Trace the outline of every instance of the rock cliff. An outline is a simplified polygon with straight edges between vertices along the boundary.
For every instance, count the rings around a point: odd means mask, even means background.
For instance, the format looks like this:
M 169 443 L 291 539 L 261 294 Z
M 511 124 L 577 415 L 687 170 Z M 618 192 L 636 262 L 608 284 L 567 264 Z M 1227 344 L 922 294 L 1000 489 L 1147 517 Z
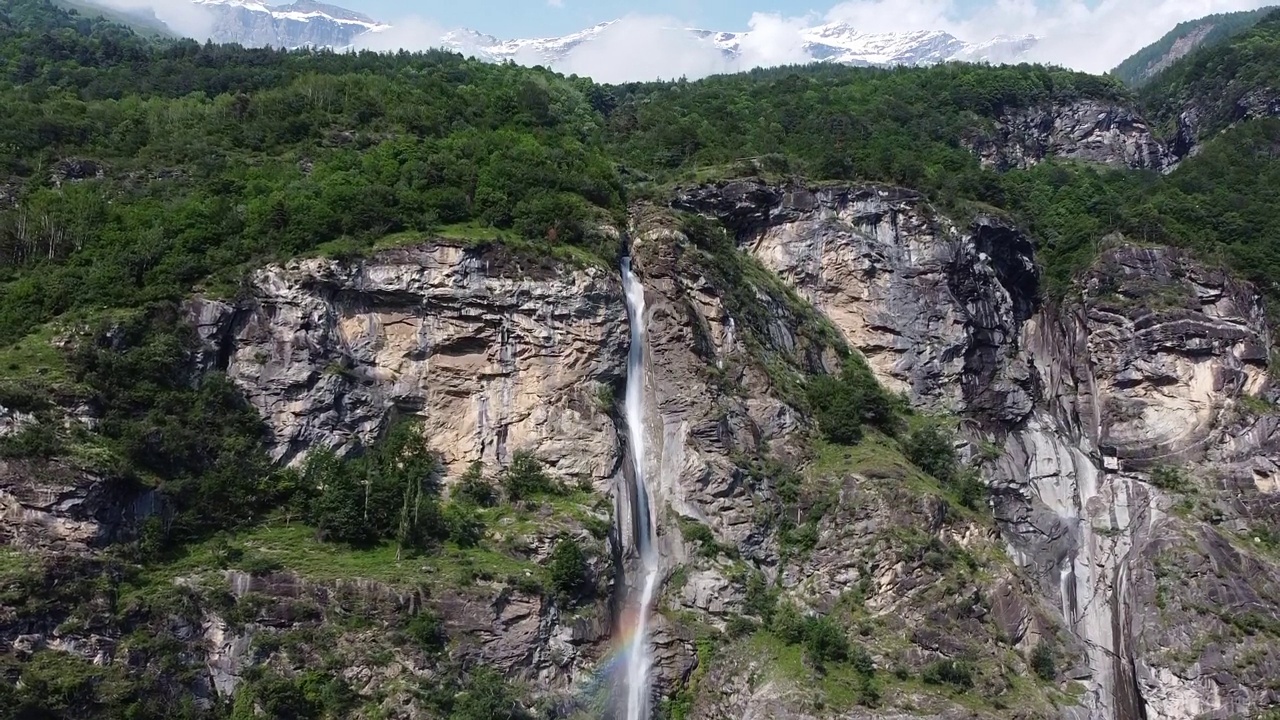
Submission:
M 1032 241 L 999 217 L 947 218 L 910 191 L 884 186 L 804 187 L 742 181 L 680 190 L 669 208 L 635 207 L 628 235 L 636 273 L 646 288 L 648 457 L 666 580 L 653 635 L 657 691 L 692 718 L 1018 717 L 1114 720 L 1252 716 L 1280 701 L 1272 682 L 1280 620 L 1280 422 L 1268 373 L 1271 335 L 1254 289 L 1179 252 L 1107 238 L 1096 261 L 1065 299 L 1043 296 Z M 561 717 L 582 708 L 619 625 L 609 594 L 631 562 L 623 528 L 601 532 L 613 496 L 615 518 L 627 518 L 617 403 L 629 349 L 626 310 L 616 269 L 486 245 L 432 241 L 352 259 L 303 259 L 258 270 L 237 301 L 192 300 L 188 314 L 203 344 L 192 365 L 227 374 L 266 420 L 274 459 L 296 465 L 317 447 L 350 454 L 369 446 L 398 416 L 416 416 L 451 485 L 474 462 L 495 473 L 526 449 L 582 494 L 515 507 L 487 532 L 492 554 L 387 559 L 377 568 L 317 560 L 304 530 L 281 529 L 203 548 L 150 598 L 108 599 L 123 572 L 102 547 L 136 532 L 158 509 L 145 488 L 56 462 L 0 466 L 6 546 L 49 557 L 24 577 L 22 588 L 57 588 L 80 576 L 115 578 L 82 602 L 60 601 L 37 612 L 0 587 L 0 631 L 17 653 L 68 652 L 102 664 L 157 662 L 128 639 L 142 628 L 174 638 L 198 669 L 188 689 L 208 704 L 263 670 L 337 666 L 358 697 L 387 717 L 423 718 L 413 688 L 440 675 L 443 660 L 490 665 Z M 859 350 L 879 379 L 917 409 L 958 428 L 958 451 L 986 489 L 978 501 L 909 462 L 901 441 L 873 432 L 854 448 L 830 445 L 817 438 L 802 387 L 807 374 L 837 371 L 846 346 Z M 866 659 L 821 671 L 762 624 L 786 613 L 834 618 Z M 598 594 L 576 605 L 529 587 L 532 574 L 566 535 L 584 543 Z M 439 617 L 448 648 L 431 650 L 416 617 Z M 20 431 L 24 416 L 7 413 L 3 433 Z M 127 605 L 110 615 L 90 610 L 111 601 Z
M 605 268 L 589 267 L 568 271 L 549 261 L 518 257 L 493 246 L 480 252 L 448 244 L 382 254 L 374 261 L 302 260 L 261 270 L 251 280 L 250 300 L 235 307 L 224 303 L 196 301 L 191 310 L 209 347 L 206 364 L 229 374 L 267 421 L 273 434 L 272 451 L 275 460 L 288 463 L 313 448 L 328 447 L 343 452 L 371 444 L 397 413 L 421 416 L 425 432 L 451 472 L 458 474 L 475 460 L 494 466 L 508 461 L 515 450 L 531 450 L 562 475 L 604 487 L 619 464 L 618 433 L 608 417 L 609 403 L 625 372 L 627 333 L 619 280 Z
M 1259 534 L 1259 520 L 1275 513 L 1270 429 L 1275 422 L 1267 370 L 1270 336 L 1256 291 L 1175 251 L 1137 247 L 1115 238 L 1066 302 L 1040 302 L 1030 245 L 1014 230 L 988 218 L 958 229 L 909 196 L 877 188 L 822 190 L 731 184 L 683 193 L 676 204 L 716 216 L 736 229 L 740 244 L 822 309 L 853 346 L 862 350 L 884 382 L 908 392 L 918 405 L 958 414 L 970 442 L 994 446 L 984 472 L 1007 553 L 1050 605 L 1085 657 L 1067 674 L 1089 687 L 1074 716 L 1094 718 L 1233 717 L 1273 704 L 1275 692 L 1256 675 L 1269 656 L 1264 639 L 1280 611 L 1271 590 L 1277 571 L 1268 533 Z M 821 578 L 821 569 L 807 567 L 801 577 Z
M 1043 106 L 1009 112 L 999 117 L 991 133 L 975 137 L 969 141 L 969 148 L 978 155 L 983 165 L 999 170 L 1026 169 L 1052 156 L 1135 169 L 1163 171 L 1172 167 L 1177 159 L 1152 132 L 1147 123 L 1132 107 L 1116 102 L 1082 100 L 1071 104 Z

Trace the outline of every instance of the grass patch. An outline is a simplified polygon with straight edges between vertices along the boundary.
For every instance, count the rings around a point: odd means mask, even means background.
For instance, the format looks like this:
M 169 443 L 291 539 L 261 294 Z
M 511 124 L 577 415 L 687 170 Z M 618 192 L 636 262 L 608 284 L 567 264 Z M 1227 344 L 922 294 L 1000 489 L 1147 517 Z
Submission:
M 804 688 L 809 698 L 823 708 L 838 713 L 844 713 L 861 704 L 866 704 L 866 689 L 867 678 L 848 663 L 828 663 L 822 672 L 818 672 L 805 661 L 805 648 L 801 645 L 788 643 L 770 632 L 760 631 L 747 640 L 747 646 L 753 657 L 758 658 L 766 662 L 780 678 L 790 681 L 798 688 Z M 877 677 L 872 682 L 879 683 L 881 678 Z
M 34 555 L 15 550 L 5 549 L 0 549 L 0 577 L 7 577 L 13 575 L 23 574 L 39 566 L 38 558 Z
M 811 444 L 813 454 L 805 472 L 810 481 L 828 480 L 853 474 L 862 476 L 874 481 L 892 481 L 895 486 L 919 495 L 946 498 L 956 516 L 986 524 L 990 518 L 989 513 L 984 513 L 985 503 L 979 503 L 977 509 L 969 507 L 960 494 L 962 488 L 959 483 L 945 485 L 913 464 L 903 453 L 896 441 L 877 429 L 866 426 L 863 437 L 856 445 L 845 446 L 818 439 Z
M 487 528 L 497 529 L 505 536 L 527 535 L 548 536 L 573 532 L 585 528 L 597 539 L 606 538 L 612 524 L 611 513 L 612 506 L 607 497 L 582 491 L 573 491 L 563 496 L 544 495 L 514 504 L 503 504 L 488 508 L 478 508 L 478 515 Z
M 9 346 L 0 348 L 0 373 L 5 377 L 0 383 L 0 392 L 6 394 L 19 391 L 31 392 L 34 387 L 52 387 L 65 388 L 72 384 L 67 354 L 53 343 L 66 329 L 56 322 L 41 327 Z
M 499 579 L 538 570 L 536 565 L 487 548 L 459 548 L 449 543 L 430 555 L 413 556 L 409 553 L 400 553 L 392 542 L 365 549 L 355 549 L 339 544 L 325 543 L 316 539 L 314 529 L 304 525 L 276 522 L 232 535 L 231 542 L 245 551 L 245 556 L 291 571 L 303 578 L 318 581 L 366 579 L 397 587 L 429 585 L 452 587 L 482 578 Z M 239 560 L 225 561 L 219 549 L 226 541 L 216 539 L 187 547 L 181 556 L 164 565 L 148 570 L 145 574 L 151 582 L 169 581 L 177 577 L 202 574 L 225 565 L 237 569 L 252 569 Z
M 530 240 L 510 231 L 483 225 L 475 221 L 442 226 L 432 231 L 404 231 L 383 236 L 371 244 L 351 237 L 343 237 L 321 244 L 301 257 L 319 257 L 341 261 L 367 259 L 380 252 L 412 247 L 442 244 L 473 248 L 491 244 L 500 245 L 518 255 L 532 259 L 551 259 L 573 267 L 595 267 L 612 271 L 614 267 L 614 258 L 604 258 L 584 247 L 562 243 L 553 244 L 543 240 Z M 234 287 L 234 283 L 224 281 L 219 291 L 227 295 Z

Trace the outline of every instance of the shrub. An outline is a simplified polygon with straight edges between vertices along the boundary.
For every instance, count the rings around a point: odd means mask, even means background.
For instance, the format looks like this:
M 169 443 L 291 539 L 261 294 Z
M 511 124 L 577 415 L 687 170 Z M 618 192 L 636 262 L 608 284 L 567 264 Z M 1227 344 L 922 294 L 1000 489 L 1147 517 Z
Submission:
M 815 548 L 819 540 L 819 530 L 816 522 L 808 522 L 792 528 L 783 533 L 781 540 L 784 547 L 791 548 L 804 552 L 809 552 Z
M 693 519 L 681 518 L 679 525 L 684 539 L 695 546 L 699 555 L 709 558 L 716 558 L 724 549 L 716 539 L 710 527 Z
M 807 657 L 817 667 L 829 662 L 841 662 L 848 658 L 850 649 L 848 640 L 842 627 L 828 617 L 806 619 L 803 626 L 804 644 Z
M 922 674 L 922 679 L 926 684 L 950 686 L 961 691 L 967 690 L 973 687 L 972 669 L 968 663 L 954 660 L 939 660 L 927 665 Z
M 777 592 L 768 587 L 762 574 L 753 571 L 746 584 L 744 603 L 744 613 L 757 616 L 767 625 L 772 622 L 777 604 Z
M 1150 470 L 1150 481 L 1153 486 L 1168 492 L 1180 492 L 1185 489 L 1186 481 L 1185 475 L 1181 469 L 1170 465 L 1159 465 Z
M 856 644 L 851 647 L 850 654 L 850 662 L 853 668 L 861 675 L 865 677 L 870 677 L 874 675 L 875 671 L 875 667 L 874 660 L 864 646 Z
M 501 483 L 510 501 L 515 502 L 540 495 L 557 494 L 560 489 L 545 470 L 542 462 L 529 452 L 519 451 L 514 454 L 510 464 L 501 474 Z
M 447 638 L 440 618 L 433 612 L 425 610 L 410 618 L 405 625 L 404 632 L 411 639 L 423 650 L 430 653 L 438 652 L 444 648 Z
M 1042 641 L 1033 649 L 1030 660 L 1030 665 L 1037 676 L 1044 681 L 1053 681 L 1057 675 L 1055 658 L 1053 650 L 1048 643 Z
M 958 476 L 957 466 L 958 464 L 952 435 L 935 424 L 931 423 L 917 429 L 909 435 L 904 444 L 904 452 L 908 459 L 919 468 L 945 484 L 951 484 Z
M 480 507 L 492 507 L 498 503 L 498 494 L 495 487 L 483 476 L 483 464 L 477 460 L 471 464 L 461 477 L 454 489 L 452 496 L 462 502 L 468 502 Z
M 24 427 L 16 433 L 0 439 L 0 457 L 15 458 L 51 458 L 62 452 L 64 448 L 56 427 L 42 423 L 35 423 Z
M 788 644 L 800 644 L 805 639 L 805 620 L 794 606 L 784 603 L 773 615 L 772 628 L 773 633 Z
M 759 626 L 755 621 L 747 617 L 740 615 L 734 615 L 729 618 L 726 624 L 726 633 L 732 638 L 738 638 L 748 636 L 756 632 Z
M 843 627 L 831 617 L 802 617 L 796 608 L 788 604 L 777 609 L 773 614 L 772 632 L 789 645 L 803 645 L 807 659 L 815 666 L 820 668 L 828 662 L 843 662 L 851 657 L 851 645 Z M 865 650 L 859 647 L 853 657 L 863 668 L 867 664 L 873 665 Z
M 977 471 L 972 469 L 967 469 L 959 472 L 956 479 L 950 484 L 962 506 L 971 509 L 977 509 L 984 503 L 987 493 L 987 488 L 981 479 Z
M 464 683 L 462 691 L 452 700 L 452 713 L 448 716 L 450 720 L 522 720 L 528 716 L 518 705 L 513 691 L 503 678 L 495 671 L 489 668 L 481 668 L 471 674 L 470 678 Z
M 444 506 L 442 513 L 442 520 L 450 540 L 464 548 L 477 546 L 484 537 L 484 525 L 475 509 L 467 504 L 456 502 L 450 502 Z
M 566 538 L 557 543 L 548 561 L 547 572 L 551 587 L 563 597 L 570 599 L 578 597 L 590 581 L 589 572 L 585 554 L 577 541 L 571 538 Z
M 807 395 L 820 429 L 830 442 L 846 445 L 856 444 L 861 438 L 863 425 L 872 425 L 891 435 L 896 435 L 900 421 L 898 405 L 891 395 L 881 387 L 871 370 L 860 356 L 852 356 L 846 362 L 839 376 L 817 376 L 810 379 Z

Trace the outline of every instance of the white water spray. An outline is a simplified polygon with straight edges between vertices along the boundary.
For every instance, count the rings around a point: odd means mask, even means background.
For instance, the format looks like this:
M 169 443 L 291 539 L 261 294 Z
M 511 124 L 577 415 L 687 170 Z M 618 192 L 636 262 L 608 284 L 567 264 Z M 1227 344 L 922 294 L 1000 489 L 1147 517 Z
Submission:
M 645 460 L 647 447 L 644 419 L 645 379 L 644 375 L 647 338 L 644 289 L 632 273 L 630 256 L 622 261 L 622 277 L 631 331 L 625 403 L 625 413 L 633 479 L 631 510 L 633 542 L 640 555 L 640 572 L 643 576 L 639 597 L 631 600 L 636 603 L 634 635 L 625 655 L 626 720 L 649 720 L 649 679 L 651 663 L 648 641 L 649 618 L 658 580 L 659 570 L 654 541 L 654 533 L 650 499 L 645 470 Z

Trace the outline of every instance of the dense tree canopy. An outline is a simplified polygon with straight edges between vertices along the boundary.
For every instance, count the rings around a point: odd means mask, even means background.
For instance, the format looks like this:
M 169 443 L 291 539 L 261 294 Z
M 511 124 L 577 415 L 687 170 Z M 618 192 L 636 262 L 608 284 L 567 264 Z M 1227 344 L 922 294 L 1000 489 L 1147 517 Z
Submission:
M 1222 42 L 1201 48 L 1158 75 L 1142 92 L 1142 99 L 1152 119 L 1170 130 L 1184 111 L 1191 109 L 1197 120 L 1197 129 L 1202 137 L 1210 137 L 1243 117 L 1245 108 L 1251 105 L 1267 106 L 1278 101 L 1277 90 L 1280 86 L 1280 11 L 1273 10 L 1253 27 Z

